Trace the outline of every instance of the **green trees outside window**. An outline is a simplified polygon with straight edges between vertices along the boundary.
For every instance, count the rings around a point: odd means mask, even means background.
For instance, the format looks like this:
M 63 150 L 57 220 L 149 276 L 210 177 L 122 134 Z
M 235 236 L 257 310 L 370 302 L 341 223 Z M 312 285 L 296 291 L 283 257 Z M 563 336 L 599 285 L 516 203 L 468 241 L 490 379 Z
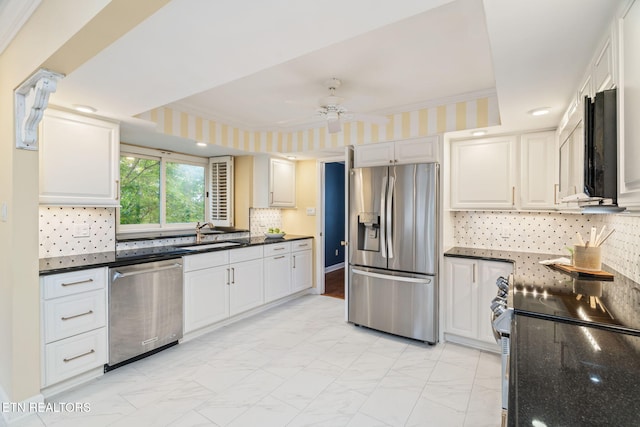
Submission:
M 204 221 L 205 215 L 205 168 L 201 166 L 167 162 L 166 179 L 166 223 L 187 223 L 200 221 Z
M 126 154 L 120 157 L 121 200 L 120 219 L 120 225 L 141 225 L 191 223 L 205 220 L 205 166 L 195 165 L 166 161 Z M 164 184 L 162 179 L 164 167 Z

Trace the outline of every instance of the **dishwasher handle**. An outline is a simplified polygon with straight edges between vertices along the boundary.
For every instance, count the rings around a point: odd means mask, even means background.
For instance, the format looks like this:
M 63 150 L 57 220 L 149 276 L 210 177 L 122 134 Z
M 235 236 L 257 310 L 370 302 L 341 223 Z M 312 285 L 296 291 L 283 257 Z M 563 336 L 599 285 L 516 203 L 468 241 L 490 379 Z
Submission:
M 154 268 L 124 273 L 117 271 L 114 272 L 112 280 L 113 281 L 123 278 L 129 277 L 142 274 L 153 273 L 176 268 L 182 268 L 182 264 L 178 263 L 172 264 L 174 265 L 164 267 Z

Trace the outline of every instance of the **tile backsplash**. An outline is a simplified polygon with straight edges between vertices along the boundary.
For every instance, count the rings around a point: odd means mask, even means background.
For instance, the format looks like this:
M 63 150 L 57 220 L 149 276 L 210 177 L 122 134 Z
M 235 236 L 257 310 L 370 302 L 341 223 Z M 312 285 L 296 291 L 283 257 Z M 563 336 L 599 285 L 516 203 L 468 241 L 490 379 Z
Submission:
M 583 238 L 587 236 L 592 226 L 599 228 L 606 224 L 609 230 L 616 229 L 614 233 L 603 245 L 603 261 L 621 273 L 635 281 L 640 282 L 640 217 L 628 215 L 600 215 L 563 212 L 516 212 L 494 211 L 470 211 L 468 212 L 451 212 L 453 227 L 453 240 L 455 246 L 528 252 L 570 255 L 564 247 L 572 246 L 576 239 L 576 232 L 582 233 Z
M 261 235 L 269 230 L 269 228 L 282 228 L 282 217 L 280 209 L 258 208 L 250 208 L 250 217 L 249 219 L 250 231 L 252 235 Z
M 116 228 L 115 219 L 115 208 L 91 207 L 55 207 L 39 206 L 39 258 L 43 258 L 111 251 L 115 250 L 116 245 L 115 232 Z M 88 229 L 88 237 L 76 237 L 80 234 L 82 228 Z

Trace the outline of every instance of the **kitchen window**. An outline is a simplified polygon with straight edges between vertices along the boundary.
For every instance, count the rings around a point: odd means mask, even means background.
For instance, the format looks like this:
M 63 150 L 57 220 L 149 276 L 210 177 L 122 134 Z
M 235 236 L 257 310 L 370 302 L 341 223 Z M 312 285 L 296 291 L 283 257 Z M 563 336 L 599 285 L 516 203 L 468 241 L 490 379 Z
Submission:
M 121 206 L 118 210 L 118 228 L 119 232 L 148 231 L 162 229 L 186 229 L 194 227 L 197 222 L 205 222 L 209 212 L 207 204 L 207 172 L 209 165 L 209 159 L 132 146 L 122 145 L 120 161 L 120 200 Z

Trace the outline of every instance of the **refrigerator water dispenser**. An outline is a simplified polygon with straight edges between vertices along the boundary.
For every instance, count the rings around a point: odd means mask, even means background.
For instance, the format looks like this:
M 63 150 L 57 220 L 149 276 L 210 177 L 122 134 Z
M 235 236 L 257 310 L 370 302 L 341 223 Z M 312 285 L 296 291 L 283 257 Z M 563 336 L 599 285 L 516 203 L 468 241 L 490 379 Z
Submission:
M 380 252 L 380 223 L 379 225 L 380 219 L 377 213 L 360 212 L 358 216 L 358 240 L 357 245 L 359 250 L 372 251 Z

